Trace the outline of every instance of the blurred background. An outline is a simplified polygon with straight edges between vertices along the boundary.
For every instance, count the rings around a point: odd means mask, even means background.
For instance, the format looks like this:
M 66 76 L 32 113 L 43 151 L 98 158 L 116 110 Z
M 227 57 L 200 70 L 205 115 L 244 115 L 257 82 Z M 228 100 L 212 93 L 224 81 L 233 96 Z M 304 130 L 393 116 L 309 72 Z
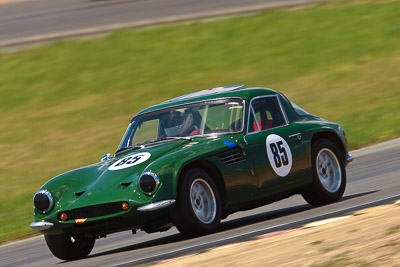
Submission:
M 0 243 L 35 234 L 29 227 L 32 220 L 32 198 L 37 189 L 49 179 L 65 171 L 96 162 L 107 152 L 114 153 L 131 118 L 143 108 L 177 96 L 204 89 L 227 85 L 242 84 L 272 88 L 282 92 L 293 101 L 311 113 L 341 124 L 346 131 L 351 150 L 400 136 L 400 0 L 335 0 L 255 11 L 232 15 L 189 20 L 146 27 L 121 29 L 100 34 L 63 39 L 56 35 L 55 40 L 28 42 L 16 45 L 10 44 L 5 37 L 20 38 L 21 28 L 11 29 L 9 23 L 28 16 L 6 17 L 5 12 L 14 8 L 9 0 L 0 0 L 0 38 L 4 37 L 0 51 Z M 86 1 L 85 5 L 118 3 L 118 1 Z M 32 25 L 31 31 L 46 29 Z M 36 0 L 17 3 L 29 5 Z

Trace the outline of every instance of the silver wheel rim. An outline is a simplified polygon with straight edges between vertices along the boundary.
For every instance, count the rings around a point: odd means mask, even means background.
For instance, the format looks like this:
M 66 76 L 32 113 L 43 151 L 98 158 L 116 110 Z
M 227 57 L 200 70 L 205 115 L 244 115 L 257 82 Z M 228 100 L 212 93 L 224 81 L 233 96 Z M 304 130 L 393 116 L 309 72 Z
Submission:
M 196 216 L 202 223 L 207 224 L 212 223 L 216 216 L 216 200 L 213 192 L 209 184 L 205 180 L 201 178 L 197 178 L 192 182 L 190 189 L 190 197 L 191 205 Z
M 320 150 L 317 156 L 316 161 L 316 168 L 319 179 L 322 185 L 328 192 L 333 193 L 337 192 L 341 185 L 342 181 L 342 175 L 341 168 L 336 156 L 330 149 L 325 148 Z

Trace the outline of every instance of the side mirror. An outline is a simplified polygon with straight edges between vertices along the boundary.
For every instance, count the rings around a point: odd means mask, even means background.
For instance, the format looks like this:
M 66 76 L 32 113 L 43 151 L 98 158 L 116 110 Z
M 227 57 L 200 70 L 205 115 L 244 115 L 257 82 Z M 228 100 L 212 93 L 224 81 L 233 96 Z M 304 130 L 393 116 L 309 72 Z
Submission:
M 104 162 L 105 161 L 110 160 L 114 157 L 109 153 L 107 153 L 101 158 L 100 162 Z

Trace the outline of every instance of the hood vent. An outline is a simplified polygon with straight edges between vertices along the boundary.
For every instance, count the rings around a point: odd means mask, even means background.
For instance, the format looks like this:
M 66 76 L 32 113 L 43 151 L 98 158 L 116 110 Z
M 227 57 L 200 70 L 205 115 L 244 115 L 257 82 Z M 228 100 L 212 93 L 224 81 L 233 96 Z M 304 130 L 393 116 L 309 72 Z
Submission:
M 234 164 L 239 162 L 244 161 L 245 158 L 243 153 L 241 149 L 237 147 L 235 148 L 230 150 L 226 152 L 222 153 L 218 155 L 219 160 L 226 166 Z
M 130 181 L 127 182 L 122 182 L 120 183 L 121 185 L 126 187 L 127 186 L 128 186 L 133 183 Z
M 78 197 L 79 197 L 87 191 L 85 190 L 82 191 L 73 193 L 77 196 Z

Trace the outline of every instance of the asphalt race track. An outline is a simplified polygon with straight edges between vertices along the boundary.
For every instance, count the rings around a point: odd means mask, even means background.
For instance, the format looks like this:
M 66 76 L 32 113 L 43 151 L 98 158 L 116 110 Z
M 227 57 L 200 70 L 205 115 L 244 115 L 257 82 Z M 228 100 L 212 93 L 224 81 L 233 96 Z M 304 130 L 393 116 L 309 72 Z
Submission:
M 106 32 L 120 28 L 144 26 L 162 23 L 195 19 L 246 12 L 250 12 L 272 7 L 296 5 L 320 1 L 320 0 L 215 0 L 97 0 L 29 0 L 25 1 L 5 4 L 0 5 L 0 46 L 13 46 L 60 38 Z
M 400 198 L 400 139 L 352 152 L 357 158 L 348 166 L 348 185 L 344 197 L 340 202 L 319 208 L 312 208 L 298 195 L 285 200 L 253 210 L 234 214 L 229 217 L 222 223 L 220 231 L 214 234 L 197 238 L 184 240 L 174 228 L 164 233 L 147 234 L 142 232 L 133 235 L 129 232 L 118 233 L 97 241 L 93 251 L 88 258 L 73 262 L 63 262 L 52 256 L 48 249 L 42 236 L 6 245 L 0 247 L 0 266 L 47 266 L 59 264 L 63 266 L 74 266 L 78 265 L 87 266 L 131 266 L 202 251 L 214 247 L 229 243 L 246 240 L 254 236 L 278 230 L 294 228 L 309 222 L 339 215 L 367 207 L 392 202 Z

